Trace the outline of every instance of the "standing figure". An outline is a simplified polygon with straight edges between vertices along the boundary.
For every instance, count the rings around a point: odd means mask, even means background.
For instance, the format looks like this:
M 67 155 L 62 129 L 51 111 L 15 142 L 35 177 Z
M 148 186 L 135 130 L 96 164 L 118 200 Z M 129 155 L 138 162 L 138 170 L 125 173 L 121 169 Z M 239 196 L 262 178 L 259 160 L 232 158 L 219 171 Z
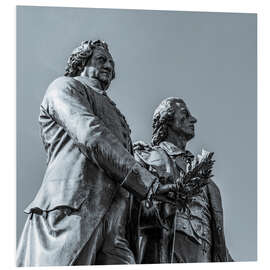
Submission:
M 41 127 L 41 134 L 44 146 L 47 153 L 47 167 L 42 184 L 35 198 L 25 210 L 28 215 L 17 249 L 17 266 L 46 266 L 69 265 L 106 264 L 130 264 L 135 263 L 134 257 L 126 237 L 126 226 L 128 214 L 130 209 L 129 192 L 135 195 L 138 200 L 150 198 L 155 194 L 167 192 L 172 187 L 160 185 L 158 179 L 137 163 L 131 153 L 132 149 L 129 127 L 124 117 L 106 93 L 112 80 L 115 76 L 113 60 L 106 43 L 99 41 L 86 41 L 73 51 L 68 61 L 65 76 L 58 78 L 50 84 L 46 92 L 40 108 L 39 122 Z
M 142 202 L 138 202 L 134 201 L 133 208 L 133 217 L 138 219 L 133 221 L 138 224 L 138 229 L 136 253 L 138 263 L 168 263 L 175 262 L 179 263 L 200 262 L 220 262 L 233 261 L 226 247 L 224 235 L 223 222 L 223 214 L 221 198 L 219 190 L 215 183 L 209 178 L 208 184 L 203 186 L 197 194 L 193 196 L 184 208 L 178 208 L 170 204 L 162 202 L 155 202 L 152 208 L 147 209 Z M 186 143 L 194 137 L 194 125 L 197 121 L 190 113 L 186 105 L 182 99 L 173 97 L 164 99 L 154 112 L 153 121 L 153 129 L 152 144 L 148 145 L 142 142 L 138 142 L 134 147 L 134 154 L 139 163 L 159 178 L 162 183 L 176 183 L 179 178 L 183 177 L 194 164 L 194 157 L 186 148 Z

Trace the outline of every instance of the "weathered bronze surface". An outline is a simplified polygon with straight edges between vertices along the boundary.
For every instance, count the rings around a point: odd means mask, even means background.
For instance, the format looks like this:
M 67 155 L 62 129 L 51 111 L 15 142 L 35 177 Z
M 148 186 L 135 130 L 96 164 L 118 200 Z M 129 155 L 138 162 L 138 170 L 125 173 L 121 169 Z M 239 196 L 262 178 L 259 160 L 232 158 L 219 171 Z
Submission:
M 132 146 L 129 127 L 124 117 L 106 93 L 111 81 L 114 77 L 114 62 L 105 42 L 98 41 L 86 41 L 74 50 L 68 61 L 65 76 L 58 78 L 49 85 L 41 105 L 39 120 L 43 142 L 47 155 L 47 169 L 41 186 L 35 198 L 25 210 L 28 217 L 20 239 L 17 251 L 17 266 L 45 266 L 68 265 L 101 264 L 131 264 L 136 262 L 126 237 L 126 231 L 127 219 L 130 207 L 130 194 L 134 195 L 138 200 L 146 199 L 150 203 L 153 195 L 169 192 L 173 187 L 159 184 L 159 180 L 139 164 L 132 155 Z
M 197 262 L 220 262 L 233 261 L 226 247 L 223 226 L 223 212 L 221 198 L 219 190 L 216 184 L 210 178 L 208 184 L 203 186 L 199 192 L 193 196 L 191 200 L 187 203 L 186 208 L 180 209 L 169 203 L 154 201 L 153 206 L 148 209 L 143 202 L 138 202 L 134 199 L 132 216 L 134 222 L 137 226 L 138 233 L 135 237 L 137 263 L 169 263 L 176 262 L 180 263 Z M 134 154 L 139 163 L 159 178 L 162 183 L 176 183 L 195 163 L 196 159 L 186 148 L 187 142 L 193 138 L 195 134 L 194 124 L 196 123 L 196 119 L 191 115 L 184 101 L 178 98 L 167 98 L 159 105 L 154 114 L 153 121 L 153 133 L 151 146 L 140 141 L 134 145 Z
M 168 98 L 159 105 L 154 114 L 152 144 L 138 143 L 133 148 L 130 136 L 130 129 L 125 118 L 106 93 L 115 75 L 113 59 L 106 43 L 98 40 L 82 42 L 69 57 L 65 75 L 54 80 L 49 86 L 41 103 L 39 119 L 43 144 L 47 154 L 47 167 L 42 184 L 34 199 L 25 210 L 28 217 L 20 239 L 17 251 L 17 266 L 40 266 L 149 263 L 231 261 L 231 257 L 226 247 L 223 229 L 223 217 L 220 191 L 210 177 L 212 163 L 209 157 L 208 174 L 198 178 L 196 182 L 185 182 L 189 173 L 195 170 L 197 164 L 202 164 L 186 148 L 186 143 L 194 137 L 194 126 L 196 119 L 191 115 L 184 102 L 177 98 Z

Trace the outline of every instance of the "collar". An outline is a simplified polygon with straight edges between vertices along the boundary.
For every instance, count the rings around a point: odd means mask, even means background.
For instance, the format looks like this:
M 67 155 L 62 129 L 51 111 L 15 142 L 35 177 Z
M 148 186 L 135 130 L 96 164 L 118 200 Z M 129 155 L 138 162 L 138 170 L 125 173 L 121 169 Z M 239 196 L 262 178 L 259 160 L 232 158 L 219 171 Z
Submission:
M 96 92 L 106 97 L 109 102 L 115 107 L 116 107 L 116 104 L 111 100 L 109 96 L 108 97 L 106 91 L 103 90 L 97 87 L 99 83 L 98 80 L 82 76 L 78 76 L 73 78 L 75 79 L 81 82 L 81 83 L 85 84 Z M 116 109 L 120 115 L 122 115 L 120 111 L 116 108 Z
M 97 79 L 90 78 L 83 76 L 78 76 L 73 78 L 85 84 L 96 92 L 103 95 L 107 96 L 106 91 L 103 90 L 98 87 L 99 85 L 99 83 Z
M 186 150 L 184 151 L 182 150 L 178 147 L 172 143 L 167 141 L 164 141 L 160 143 L 159 146 L 160 147 L 169 155 L 172 156 L 182 155 L 192 159 L 194 158 L 194 156 L 190 151 Z

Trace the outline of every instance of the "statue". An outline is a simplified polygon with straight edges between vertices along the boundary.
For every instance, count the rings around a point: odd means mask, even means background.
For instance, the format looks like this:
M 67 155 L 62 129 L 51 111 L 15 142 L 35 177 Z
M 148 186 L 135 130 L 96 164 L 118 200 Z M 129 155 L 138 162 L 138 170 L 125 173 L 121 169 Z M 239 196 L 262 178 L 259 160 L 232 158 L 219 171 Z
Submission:
M 134 156 L 139 163 L 159 178 L 162 183 L 179 183 L 180 199 L 180 204 L 174 204 L 169 201 L 165 202 L 156 201 L 150 208 L 145 207 L 145 203 L 134 200 L 132 216 L 134 220 L 133 224 L 138 224 L 138 233 L 135 238 L 137 263 L 178 263 L 201 262 L 222 262 L 233 261 L 226 247 L 223 226 L 223 213 L 220 193 L 218 188 L 211 178 L 212 167 L 214 162 L 212 158 L 213 154 L 203 150 L 202 154 L 195 158 L 192 153 L 186 150 L 186 145 L 195 135 L 194 125 L 197 121 L 190 113 L 186 105 L 182 99 L 173 97 L 164 99 L 154 112 L 152 144 L 150 145 L 140 141 L 134 145 Z M 198 186 L 191 192 L 193 184 Z M 172 193 L 172 197 L 176 202 L 176 198 Z
M 25 210 L 28 215 L 17 249 L 17 266 L 47 266 L 70 265 L 107 264 L 135 264 L 134 256 L 126 238 L 126 225 L 130 207 L 130 194 L 134 195 L 138 200 L 146 200 L 150 203 L 153 195 L 164 196 L 173 189 L 173 185 L 162 185 L 157 178 L 150 173 L 137 162 L 132 155 L 132 145 L 130 137 L 130 130 L 125 118 L 117 108 L 114 102 L 107 96 L 106 92 L 115 76 L 114 62 L 106 43 L 98 40 L 82 42 L 80 46 L 74 50 L 68 60 L 65 76 L 59 77 L 49 85 L 41 105 L 39 120 L 44 147 L 47 153 L 47 167 L 42 184 L 35 198 Z

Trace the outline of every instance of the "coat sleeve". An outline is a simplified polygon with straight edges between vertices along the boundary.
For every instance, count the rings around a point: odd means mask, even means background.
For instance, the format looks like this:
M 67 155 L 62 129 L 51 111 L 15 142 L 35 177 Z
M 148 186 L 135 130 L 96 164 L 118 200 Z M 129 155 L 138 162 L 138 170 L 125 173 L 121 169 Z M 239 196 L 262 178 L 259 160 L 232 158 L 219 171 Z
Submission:
M 212 210 L 212 232 L 214 244 L 213 261 L 220 262 L 218 261 L 226 262 L 230 262 L 234 261 L 229 252 L 228 248 L 226 247 L 224 230 L 223 213 L 222 201 L 220 191 L 218 187 L 212 179 L 207 186 L 208 186 L 209 197 L 210 199 L 210 203 Z
M 122 145 L 117 138 L 104 124 L 102 120 L 95 115 L 93 105 L 93 100 L 88 100 L 89 98 L 85 91 L 73 78 L 61 77 L 52 83 L 49 87 L 46 95 L 49 114 L 59 125 L 61 125 L 72 139 L 75 145 L 77 145 L 82 153 L 113 179 L 140 199 L 145 198 L 149 190 L 156 178 L 137 163 L 133 157 Z

